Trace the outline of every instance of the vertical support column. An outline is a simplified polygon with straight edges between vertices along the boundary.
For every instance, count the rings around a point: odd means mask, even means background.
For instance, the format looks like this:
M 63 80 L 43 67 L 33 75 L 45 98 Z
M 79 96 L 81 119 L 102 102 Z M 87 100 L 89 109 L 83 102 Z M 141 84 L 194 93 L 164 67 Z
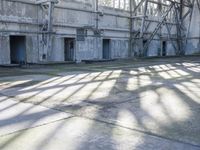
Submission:
M 182 55 L 185 55 L 185 51 L 183 47 L 183 43 L 182 38 L 184 34 L 182 29 L 181 31 L 181 29 L 183 22 L 183 7 L 185 6 L 182 5 L 184 1 L 182 0 L 180 0 L 180 4 L 181 2 L 179 9 L 179 19 L 180 23 L 179 21 L 180 25 L 180 39 L 177 40 L 180 42 L 180 47 L 181 49 L 180 50 Z
M 48 11 L 48 21 L 47 36 L 47 54 L 46 52 L 47 56 L 47 60 L 48 60 L 51 54 L 52 48 L 52 44 L 53 36 L 52 31 L 53 33 L 53 16 L 54 4 L 53 2 L 49 2 L 48 5 L 49 6 Z
M 183 51 L 186 51 L 186 49 L 188 41 L 189 33 L 191 25 L 192 17 L 193 13 L 194 9 L 193 11 L 194 7 L 195 0 L 192 0 L 191 6 L 190 10 L 189 21 L 186 34 L 185 43 L 185 50 Z
M 182 38 L 181 25 L 181 21 L 180 23 L 181 19 L 180 21 L 181 16 L 179 15 L 181 15 L 180 12 L 181 14 L 180 10 L 182 6 L 182 5 L 175 4 L 174 7 L 175 14 L 176 24 L 177 39 L 177 43 L 178 49 L 177 55 L 184 55 L 184 51 L 182 49 Z
M 143 14 L 142 23 L 140 33 L 140 38 L 143 38 L 141 39 L 143 40 L 144 33 L 144 29 L 147 12 L 148 2 L 148 0 L 145 0 L 144 4 L 144 8 L 143 12 L 144 10 Z M 146 55 L 146 49 L 142 48 L 143 49 L 141 55 L 144 56 Z M 142 43 L 144 42 L 142 41 Z
M 180 4 L 179 14 L 180 16 L 179 17 L 182 23 L 183 11 L 183 7 L 182 3 L 183 5 L 183 0 L 180 0 L 181 6 Z
M 95 37 L 95 45 L 96 49 L 98 52 L 98 57 L 101 58 L 103 57 L 103 49 L 99 49 L 99 38 L 97 34 L 99 29 L 99 1 L 98 0 L 94 0 L 95 2 L 95 9 L 94 7 L 95 11 L 94 9 L 95 13 L 95 28 L 96 32 L 95 30 L 96 33 L 94 39 Z
M 162 21 L 163 17 L 162 19 L 162 12 L 163 6 L 162 8 L 161 0 L 158 0 L 159 3 L 158 4 L 157 8 L 159 21 Z M 161 26 L 158 32 L 159 32 L 160 36 L 162 33 L 162 26 Z M 161 38 L 160 39 L 161 41 Z
M 147 15 L 146 12 L 147 14 L 148 0 L 145 0 L 144 7 L 144 11 L 143 15 L 144 15 L 142 19 L 142 23 L 141 27 L 140 36 L 142 38 L 144 34 L 144 28 L 146 16 Z
M 162 12 L 163 6 L 162 8 L 161 0 L 158 0 L 157 10 L 158 12 L 158 20 L 161 21 L 162 21 Z M 163 51 L 163 45 L 162 47 L 163 43 L 163 37 L 162 36 L 159 36 L 160 44 L 160 48 L 158 54 L 161 55 Z M 162 35 L 162 25 L 158 31 L 160 35 Z M 165 23 L 165 20 L 164 21 Z
M 96 30 L 98 30 L 99 26 L 99 17 L 98 10 L 99 12 L 98 0 L 95 0 L 95 7 L 96 19 L 95 17 L 96 21 Z
M 48 32 L 52 32 L 53 18 L 53 14 L 54 4 L 52 2 L 49 2 L 48 6 L 49 4 L 48 17 Z
M 132 51 L 132 43 L 133 35 L 132 37 L 133 27 L 133 0 L 129 0 L 130 12 L 130 21 L 129 22 L 130 26 L 130 30 L 129 33 L 130 31 L 129 35 L 130 33 L 129 42 L 129 48 L 128 57 L 131 57 Z

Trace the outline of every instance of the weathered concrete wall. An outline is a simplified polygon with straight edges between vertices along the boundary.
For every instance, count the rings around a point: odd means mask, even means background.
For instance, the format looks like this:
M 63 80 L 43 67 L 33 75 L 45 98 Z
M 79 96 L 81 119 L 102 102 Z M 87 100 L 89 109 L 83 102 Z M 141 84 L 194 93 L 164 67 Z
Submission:
M 28 63 L 37 63 L 39 60 L 39 56 L 38 45 L 39 47 L 38 40 L 38 36 L 34 34 L 35 35 L 30 35 L 26 36 L 26 54 L 27 58 L 26 58 Z
M 111 58 L 127 58 L 128 56 L 128 52 L 129 48 L 128 45 L 129 43 L 128 42 L 130 41 L 126 40 L 113 39 L 111 42 Z
M 1 39 L 0 43 L 0 52 L 1 50 L 0 63 L 3 64 L 9 64 L 10 62 L 10 46 L 9 37 L 15 35 L 26 36 L 26 56 L 27 62 L 31 63 L 35 63 L 38 62 L 38 42 L 37 38 L 38 26 L 37 11 L 38 7 L 32 3 L 34 2 L 32 1 L 27 1 L 27 3 L 21 2 L 9 1 L 3 0 L 1 1 L 0 2 L 0 33 L 6 35 L 6 40 L 5 38 Z
M 48 10 L 44 11 L 41 6 L 34 4 L 34 0 L 20 2 L 21 0 L 16 1 L 0 0 L 0 33 L 6 33 L 6 39 L 0 41 L 2 54 L 0 57 L 0 63 L 10 63 L 9 35 L 22 35 L 26 36 L 26 44 L 27 62 L 32 63 L 36 63 L 42 61 L 64 61 L 64 38 L 67 37 L 76 38 L 77 28 L 84 28 L 88 31 L 84 41 L 80 41 L 76 40 L 75 53 L 75 60 L 79 61 L 89 59 L 102 59 L 103 47 L 102 49 L 103 39 L 110 39 L 111 58 L 127 58 L 130 50 L 131 52 L 131 56 L 140 56 L 144 45 L 142 40 L 137 40 L 132 42 L 131 50 L 129 46 L 130 30 L 130 15 L 128 11 L 99 6 L 98 29 L 102 31 L 100 35 L 95 35 L 97 22 L 96 21 L 95 5 L 95 0 L 59 0 L 59 3 L 55 7 L 53 15 L 53 27 L 52 42 L 49 40 L 52 45 L 52 49 L 49 49 L 47 42 L 48 38 L 47 33 L 42 33 L 42 27 L 48 18 Z M 187 45 L 185 47 L 186 54 L 196 54 L 200 52 L 200 25 L 199 12 L 196 4 L 195 6 L 190 31 L 190 38 Z M 161 56 L 161 41 L 165 41 L 168 32 L 166 27 L 163 27 L 154 38 L 149 47 L 146 53 L 147 56 Z M 171 45 L 172 41 L 176 47 L 177 47 L 177 41 L 173 41 L 166 40 L 166 51 L 166 55 L 176 55 L 176 49 Z M 153 32 L 157 24 L 156 22 L 152 22 L 149 27 L 144 36 L 147 38 L 151 35 L 147 33 Z M 141 25 L 141 20 L 135 20 L 133 23 L 133 29 L 136 31 L 140 29 Z M 176 33 L 176 26 L 172 26 L 171 32 L 173 37 Z M 148 19 L 161 19 L 159 15 L 150 17 Z M 150 14 L 151 9 L 147 10 Z
M 147 53 L 147 56 L 159 56 L 160 46 L 160 41 L 154 40 L 150 43 Z
M 171 41 L 167 41 L 166 50 L 167 53 L 166 54 L 167 56 L 175 56 L 175 55 L 178 55 L 176 54 L 176 49 L 174 48 L 174 46 L 177 48 L 178 48 L 177 43 L 176 41 L 173 41 L 171 42 Z M 173 42 L 173 44 L 172 43 Z M 173 46 L 173 45 L 175 45 Z
M 95 38 L 89 37 L 84 40 L 86 41 L 77 41 L 76 44 L 76 60 L 78 61 L 82 60 L 97 59 L 102 59 L 102 39 L 100 38 Z
M 197 39 L 192 39 L 188 40 L 188 42 L 186 46 L 185 54 L 187 55 L 191 55 L 200 54 L 200 41 Z
M 103 15 L 99 17 L 98 27 L 104 31 L 101 37 L 95 37 L 94 31 L 96 23 L 95 19 L 96 15 L 93 11 L 94 11 L 94 1 L 87 2 L 81 5 L 76 3 L 62 1 L 62 3 L 58 4 L 56 7 L 54 15 L 55 19 L 54 22 L 55 26 L 54 28 L 57 33 L 63 36 L 68 37 L 76 37 L 76 28 L 84 27 L 88 28 L 87 31 L 88 35 L 85 41 L 76 41 L 76 60 L 81 61 L 79 60 L 98 59 L 102 59 L 102 38 L 111 39 L 111 52 L 112 50 L 111 58 L 123 58 L 128 57 L 128 49 L 129 27 L 129 21 L 128 16 L 129 16 L 128 12 L 117 10 L 112 9 L 105 7 L 100 7 L 99 9 Z M 84 10 L 85 11 L 80 11 L 76 9 Z M 70 7 L 70 5 L 71 9 L 65 9 Z
M 140 56 L 141 50 L 142 52 L 143 44 L 143 40 L 139 39 L 136 39 L 132 40 L 132 46 L 131 55 L 132 57 L 136 57 Z
M 58 37 L 54 37 L 53 42 L 53 50 L 51 52 L 50 57 L 50 61 L 59 61 L 57 62 L 61 61 L 64 61 L 64 38 Z
M 9 64 L 10 62 L 10 47 L 9 40 L 9 36 L 0 36 L 0 64 Z
M 188 55 L 200 54 L 200 21 L 199 14 L 200 16 L 200 11 L 198 7 L 196 0 L 195 3 L 192 16 L 191 23 L 191 27 L 190 27 L 188 39 L 187 44 L 185 47 L 185 54 Z M 189 20 L 190 22 L 189 17 L 188 17 L 185 22 L 185 24 L 188 24 Z

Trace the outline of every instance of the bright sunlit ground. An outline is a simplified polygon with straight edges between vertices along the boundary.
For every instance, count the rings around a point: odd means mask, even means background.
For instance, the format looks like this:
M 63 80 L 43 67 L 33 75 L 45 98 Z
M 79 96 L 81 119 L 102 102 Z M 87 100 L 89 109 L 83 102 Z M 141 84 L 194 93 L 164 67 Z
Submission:
M 138 61 L 130 60 L 117 61 L 104 63 L 69 65 L 37 66 L 31 66 L 24 68 L 0 68 L 0 150 L 97 150 L 130 150 L 137 149 L 190 150 L 200 150 L 200 57 L 183 58 L 147 59 Z

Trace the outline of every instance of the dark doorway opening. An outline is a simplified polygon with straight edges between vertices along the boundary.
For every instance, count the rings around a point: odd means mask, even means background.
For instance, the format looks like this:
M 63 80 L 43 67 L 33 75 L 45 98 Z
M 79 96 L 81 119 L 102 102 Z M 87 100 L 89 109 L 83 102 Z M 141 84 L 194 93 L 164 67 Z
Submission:
M 26 40 L 25 36 L 10 36 L 10 52 L 11 64 L 25 64 L 26 62 Z
M 163 41 L 162 44 L 162 56 L 166 56 L 166 48 L 167 44 L 166 46 L 166 41 Z
M 146 50 L 145 48 L 148 41 L 146 39 L 144 40 L 143 41 L 143 52 L 142 56 L 146 57 L 147 56 L 147 52 L 148 48 Z
M 110 54 L 111 56 L 110 49 L 110 39 L 103 39 L 103 59 L 109 59 L 111 58 Z
M 75 50 L 75 39 L 73 38 L 66 38 L 64 39 L 65 45 L 64 55 L 65 57 L 65 61 L 73 61 L 74 60 Z

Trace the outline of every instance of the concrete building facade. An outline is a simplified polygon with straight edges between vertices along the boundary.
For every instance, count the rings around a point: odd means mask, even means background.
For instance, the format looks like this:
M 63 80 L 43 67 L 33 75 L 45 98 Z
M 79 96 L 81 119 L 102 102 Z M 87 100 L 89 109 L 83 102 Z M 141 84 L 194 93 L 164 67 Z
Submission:
M 175 3 L 170 9 L 172 1 L 158 0 L 151 1 L 148 5 L 140 4 L 139 0 L 102 0 L 97 1 L 93 0 L 7 0 L 0 0 L 0 64 L 23 63 L 57 62 L 91 60 L 110 59 L 134 57 L 159 56 L 192 55 L 200 53 L 200 13 L 199 2 L 196 0 L 191 0 L 191 4 L 183 4 Z M 181 17 L 184 18 L 181 23 Z M 178 12 L 175 10 L 182 10 Z

